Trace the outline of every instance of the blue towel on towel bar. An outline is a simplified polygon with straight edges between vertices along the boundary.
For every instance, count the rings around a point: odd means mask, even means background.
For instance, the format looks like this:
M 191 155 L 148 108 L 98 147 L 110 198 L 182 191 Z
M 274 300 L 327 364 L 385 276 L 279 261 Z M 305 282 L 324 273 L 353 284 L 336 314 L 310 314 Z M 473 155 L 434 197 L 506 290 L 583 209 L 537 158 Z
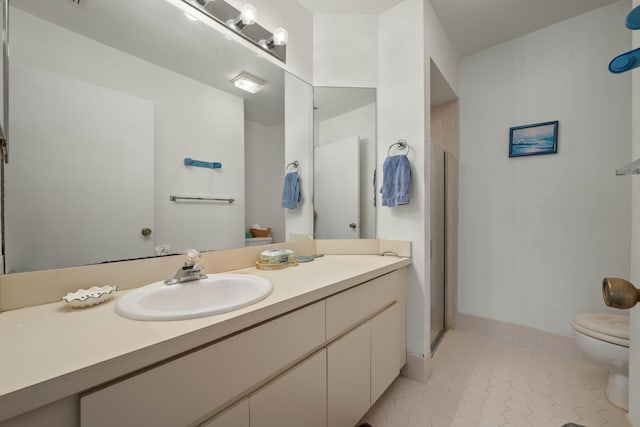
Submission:
M 300 194 L 299 173 L 296 171 L 287 173 L 285 177 L 284 186 L 282 196 L 282 200 L 281 207 L 289 209 L 293 209 L 297 208 L 300 198 Z
M 383 182 L 380 191 L 382 195 L 382 205 L 392 207 L 397 205 L 408 204 L 410 201 L 410 195 L 411 173 L 409 160 L 406 155 L 394 155 L 386 158 L 383 164 Z

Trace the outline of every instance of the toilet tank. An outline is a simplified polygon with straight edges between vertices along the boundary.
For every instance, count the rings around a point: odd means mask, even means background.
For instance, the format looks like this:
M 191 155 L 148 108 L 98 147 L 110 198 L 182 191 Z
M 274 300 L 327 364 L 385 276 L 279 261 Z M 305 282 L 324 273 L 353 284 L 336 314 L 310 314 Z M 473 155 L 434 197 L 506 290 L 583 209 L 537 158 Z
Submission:
M 245 241 L 245 246 L 252 246 L 267 245 L 272 243 L 272 237 L 256 237 L 252 238 L 246 238 Z

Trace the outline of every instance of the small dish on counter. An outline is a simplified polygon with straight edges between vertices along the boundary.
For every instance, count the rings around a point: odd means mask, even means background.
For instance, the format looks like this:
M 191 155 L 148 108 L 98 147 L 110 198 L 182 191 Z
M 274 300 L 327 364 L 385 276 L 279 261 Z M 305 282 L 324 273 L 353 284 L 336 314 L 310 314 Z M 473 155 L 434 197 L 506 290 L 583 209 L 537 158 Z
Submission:
M 278 263 L 267 263 L 260 261 L 256 261 L 256 267 L 257 269 L 266 270 L 275 270 L 284 268 L 290 266 L 295 266 L 299 265 L 297 259 L 293 258 L 292 260 L 288 262 Z
M 86 307 L 104 302 L 110 299 L 118 288 L 114 285 L 106 285 L 101 287 L 92 287 L 88 289 L 80 289 L 74 292 L 69 293 L 62 297 L 62 300 L 68 305 L 75 308 Z

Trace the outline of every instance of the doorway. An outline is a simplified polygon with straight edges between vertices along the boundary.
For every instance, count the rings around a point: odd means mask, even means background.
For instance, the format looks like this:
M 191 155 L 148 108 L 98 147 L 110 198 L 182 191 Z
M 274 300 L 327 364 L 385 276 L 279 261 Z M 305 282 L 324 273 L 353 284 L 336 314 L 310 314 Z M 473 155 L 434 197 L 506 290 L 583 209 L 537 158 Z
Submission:
M 457 97 L 432 60 L 431 63 L 430 160 L 430 195 L 431 217 L 430 230 L 431 234 L 430 247 L 431 282 L 430 293 L 430 350 L 434 352 L 448 328 L 454 327 L 457 310 L 457 244 L 458 210 L 458 106 Z

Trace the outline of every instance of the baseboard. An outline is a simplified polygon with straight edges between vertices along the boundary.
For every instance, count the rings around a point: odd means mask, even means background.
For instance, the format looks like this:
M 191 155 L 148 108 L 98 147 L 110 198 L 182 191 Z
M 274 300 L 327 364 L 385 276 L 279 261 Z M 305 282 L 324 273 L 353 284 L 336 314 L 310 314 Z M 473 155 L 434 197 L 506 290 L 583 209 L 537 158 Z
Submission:
M 519 345 L 527 347 L 559 357 L 571 360 L 586 361 L 590 361 L 577 346 L 573 338 L 543 331 L 524 326 L 517 325 L 505 322 L 466 314 L 458 313 L 455 329 L 486 336 L 501 342 Z
M 401 375 L 418 382 L 425 383 L 431 378 L 431 357 L 424 357 L 424 355 L 419 355 L 407 352 L 405 365 L 401 371 Z

